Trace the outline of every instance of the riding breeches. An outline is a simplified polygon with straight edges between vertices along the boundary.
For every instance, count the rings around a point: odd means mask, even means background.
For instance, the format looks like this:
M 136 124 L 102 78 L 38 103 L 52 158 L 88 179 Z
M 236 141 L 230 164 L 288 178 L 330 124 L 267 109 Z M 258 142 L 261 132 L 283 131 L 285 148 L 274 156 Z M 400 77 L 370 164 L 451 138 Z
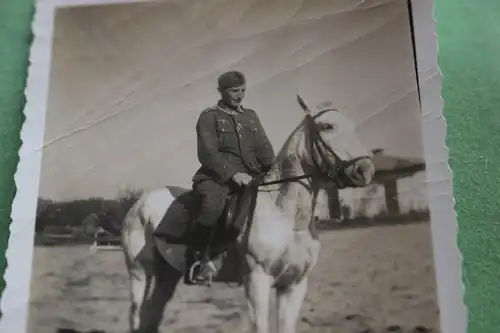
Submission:
M 215 226 L 224 209 L 230 191 L 228 186 L 220 184 L 212 180 L 209 179 L 193 183 L 193 192 L 200 197 L 201 202 L 199 215 L 198 216 L 196 222 L 206 227 Z

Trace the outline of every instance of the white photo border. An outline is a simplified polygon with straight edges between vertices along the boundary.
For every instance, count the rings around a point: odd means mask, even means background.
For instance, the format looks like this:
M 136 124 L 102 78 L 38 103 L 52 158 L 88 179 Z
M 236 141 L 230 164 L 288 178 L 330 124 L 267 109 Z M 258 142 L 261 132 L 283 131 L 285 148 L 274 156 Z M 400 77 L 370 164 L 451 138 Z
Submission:
M 0 322 L 0 332 L 9 333 L 27 333 L 29 302 L 34 242 L 35 220 L 39 189 L 39 184 L 51 64 L 53 30 L 55 13 L 60 7 L 150 2 L 152 0 L 36 0 L 36 11 L 32 26 L 34 37 L 30 52 L 30 63 L 25 93 L 27 102 L 24 109 L 25 119 L 21 132 L 22 145 L 19 151 L 20 162 L 14 177 L 17 190 L 12 207 L 10 234 L 6 255 L 7 267 L 4 276 L 6 287 L 0 301 L 0 308 L 2 315 Z M 443 116 L 443 101 L 441 97 L 442 76 L 437 64 L 438 49 L 434 15 L 434 0 L 411 0 L 416 49 L 417 63 L 421 97 L 421 109 L 423 121 L 423 140 L 426 165 L 432 236 L 436 278 L 439 282 L 437 289 L 441 333 L 467 333 L 468 311 L 463 301 L 464 287 L 462 281 L 462 257 L 456 241 L 458 227 L 454 208 L 455 202 L 453 197 L 452 172 L 448 164 L 448 149 L 445 144 L 446 132 L 446 122 Z

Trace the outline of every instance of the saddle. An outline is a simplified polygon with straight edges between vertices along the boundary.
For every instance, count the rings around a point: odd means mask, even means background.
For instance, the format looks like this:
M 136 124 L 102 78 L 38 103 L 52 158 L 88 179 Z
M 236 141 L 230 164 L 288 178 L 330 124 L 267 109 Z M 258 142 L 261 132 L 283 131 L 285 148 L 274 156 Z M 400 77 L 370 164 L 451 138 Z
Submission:
M 253 179 L 251 183 L 244 187 L 240 188 L 234 192 L 230 192 L 226 201 L 224 209 L 215 226 L 209 230 L 209 235 L 205 234 L 201 237 L 204 241 L 198 242 L 196 241 L 188 245 L 187 258 L 187 271 L 184 275 L 184 282 L 187 284 L 199 284 L 211 286 L 213 275 L 220 273 L 224 255 L 232 255 L 227 250 L 234 245 L 235 241 L 243 230 L 246 222 L 253 217 L 257 197 L 258 187 L 262 182 L 264 178 L 264 173 Z M 208 274 L 204 274 L 208 281 L 200 281 L 195 277 L 202 271 L 209 270 Z
M 156 246 L 162 258 L 179 269 L 184 266 L 185 284 L 193 284 L 191 277 L 197 265 L 208 262 L 222 264 L 223 258 L 227 255 L 231 255 L 226 251 L 234 247 L 236 240 L 241 233 L 247 220 L 252 217 L 256 202 L 258 186 L 262 181 L 263 175 L 255 177 L 249 185 L 230 192 L 226 200 L 224 209 L 216 224 L 212 227 L 199 231 L 194 224 L 200 208 L 200 200 L 191 190 L 174 187 L 166 187 L 175 198 L 160 222 L 153 232 Z
M 257 191 L 257 187 L 245 187 L 238 191 L 229 194 L 226 201 L 224 210 L 218 220 L 214 227 L 208 229 L 208 236 L 205 229 L 197 234 L 196 229 L 188 233 L 190 240 L 188 244 L 189 253 L 188 258 L 188 266 L 191 270 L 194 264 L 203 260 L 211 260 L 218 257 L 226 251 L 232 246 L 240 234 L 248 218 L 253 214 L 253 210 L 255 206 L 255 199 Z

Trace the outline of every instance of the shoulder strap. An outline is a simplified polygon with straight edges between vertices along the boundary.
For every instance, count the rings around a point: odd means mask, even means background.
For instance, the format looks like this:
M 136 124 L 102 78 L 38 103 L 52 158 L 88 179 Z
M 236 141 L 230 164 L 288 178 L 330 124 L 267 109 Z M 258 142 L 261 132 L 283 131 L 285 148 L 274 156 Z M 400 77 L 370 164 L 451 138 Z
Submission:
M 217 110 L 216 106 L 212 106 L 207 108 L 206 108 L 200 113 L 205 113 L 215 111 Z

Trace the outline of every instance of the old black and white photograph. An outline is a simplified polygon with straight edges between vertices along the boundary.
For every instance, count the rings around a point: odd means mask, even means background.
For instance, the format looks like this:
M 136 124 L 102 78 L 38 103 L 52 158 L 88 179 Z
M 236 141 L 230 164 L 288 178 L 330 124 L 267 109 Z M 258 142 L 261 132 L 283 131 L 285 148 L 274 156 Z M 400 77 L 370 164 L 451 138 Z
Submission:
M 37 106 L 44 109 L 44 126 L 40 136 L 39 181 L 36 186 L 29 299 L 25 333 L 167 333 L 227 332 L 282 333 L 433 333 L 442 332 L 438 293 L 436 265 L 430 204 L 428 172 L 423 136 L 424 121 L 417 64 L 411 1 L 401 0 L 292 0 L 171 0 L 61 6 L 54 11 L 49 33 L 34 36 L 50 45 L 46 100 Z

